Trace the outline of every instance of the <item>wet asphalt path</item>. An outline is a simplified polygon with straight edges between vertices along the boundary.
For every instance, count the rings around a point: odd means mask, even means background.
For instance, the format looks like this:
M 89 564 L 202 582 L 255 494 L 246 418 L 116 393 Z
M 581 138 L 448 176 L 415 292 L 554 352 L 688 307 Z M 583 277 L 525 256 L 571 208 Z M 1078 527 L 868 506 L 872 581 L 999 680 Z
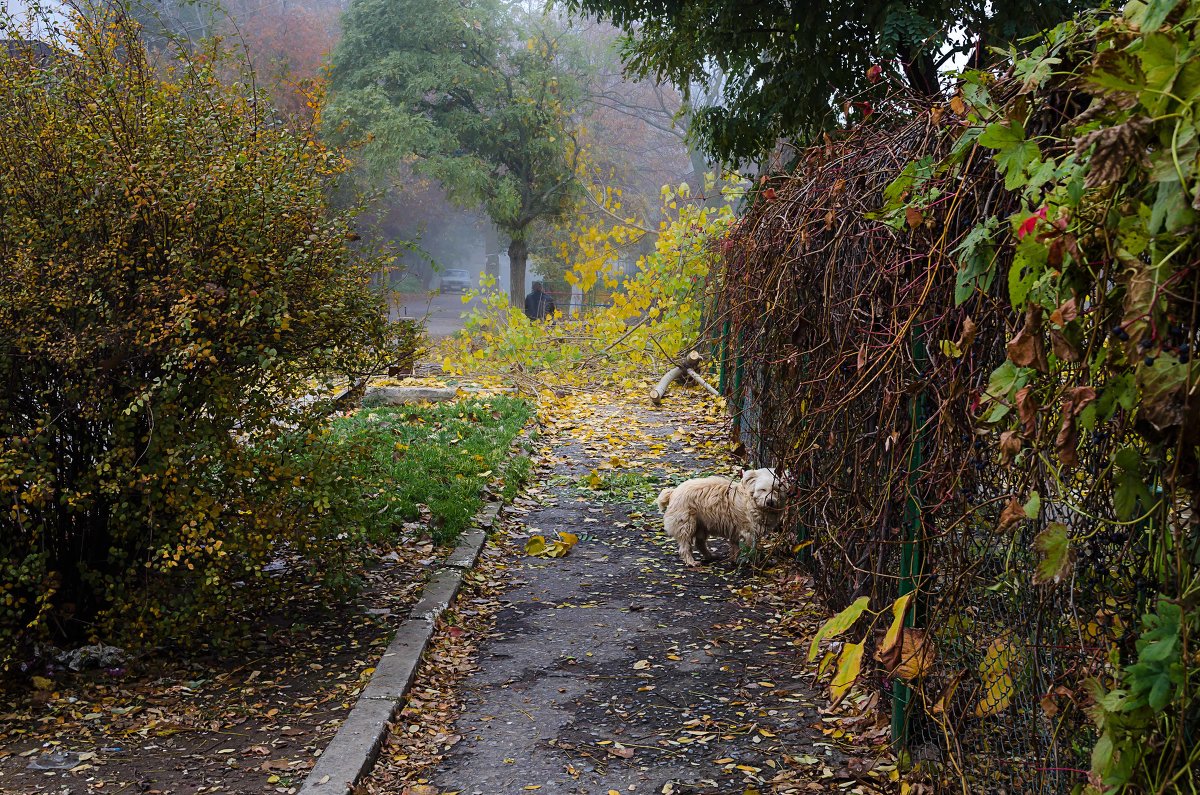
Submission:
M 543 473 L 539 500 L 513 532 L 518 536 L 566 531 L 582 537 L 570 554 L 558 559 L 523 557 L 508 568 L 514 581 L 491 637 L 480 649 L 479 668 L 461 687 L 465 708 L 454 730 L 464 738 L 430 778 L 440 791 L 477 795 L 585 795 L 617 793 L 671 793 L 675 795 L 810 792 L 813 786 L 795 782 L 797 769 L 834 762 L 834 751 L 819 741 L 815 704 L 800 651 L 773 630 L 778 620 L 772 607 L 754 603 L 754 577 L 727 564 L 692 572 L 681 566 L 650 500 L 658 485 L 650 483 L 631 499 L 589 489 L 582 481 L 602 460 L 593 446 L 553 438 L 558 463 Z M 662 458 L 669 470 L 701 468 L 676 448 Z M 668 434 L 678 419 L 664 413 L 651 433 Z M 647 473 L 667 483 L 681 476 L 660 471 Z

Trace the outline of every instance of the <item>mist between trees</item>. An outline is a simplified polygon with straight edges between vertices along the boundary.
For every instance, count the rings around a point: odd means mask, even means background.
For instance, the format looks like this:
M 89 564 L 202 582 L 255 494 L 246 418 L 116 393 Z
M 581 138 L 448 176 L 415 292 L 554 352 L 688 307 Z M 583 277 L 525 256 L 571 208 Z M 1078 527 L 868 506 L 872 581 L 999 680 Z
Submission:
M 142 39 L 153 52 L 179 45 L 195 51 L 214 39 L 244 62 L 237 75 L 271 107 L 272 120 L 348 149 L 355 167 L 339 185 L 338 202 L 345 205 L 366 196 L 357 227 L 364 244 L 390 256 L 378 282 L 410 296 L 438 286 L 442 269 L 467 269 L 475 285 L 485 271 L 522 298 L 533 278 L 541 278 L 552 292 L 571 293 L 563 276 L 570 266 L 561 253 L 565 217 L 606 213 L 581 186 L 587 181 L 621 191 L 622 213 L 650 231 L 658 228 L 660 188 L 687 182 L 698 192 L 710 163 L 685 138 L 691 111 L 678 90 L 650 79 L 631 80 L 623 76 L 621 34 L 615 27 L 536 4 L 487 1 L 464 4 L 422 0 L 230 0 L 207 2 L 133 0 L 127 10 L 142 25 Z M 68 24 L 71 6 L 55 3 L 32 6 L 24 2 L 9 9 L 28 37 L 54 40 L 53 27 Z M 614 269 L 629 269 L 653 246 L 652 235 L 634 240 L 615 257 Z

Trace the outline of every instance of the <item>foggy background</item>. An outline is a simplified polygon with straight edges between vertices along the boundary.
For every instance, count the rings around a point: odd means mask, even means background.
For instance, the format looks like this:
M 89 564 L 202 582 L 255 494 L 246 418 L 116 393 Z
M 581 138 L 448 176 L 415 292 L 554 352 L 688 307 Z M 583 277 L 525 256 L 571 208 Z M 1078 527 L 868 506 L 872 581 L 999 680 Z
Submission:
M 622 188 L 626 205 L 644 214 L 649 228 L 657 228 L 660 186 L 687 182 L 699 194 L 708 163 L 685 142 L 686 114 L 680 115 L 681 97 L 672 89 L 648 81 L 632 82 L 622 77 L 617 34 L 614 28 L 587 20 L 571 20 L 557 10 L 550 11 L 560 24 L 587 43 L 593 75 L 578 113 L 592 137 L 597 168 L 609 175 L 604 184 Z M 218 34 L 244 51 L 258 81 L 281 113 L 298 125 L 312 124 L 314 109 L 309 104 L 328 55 L 340 37 L 340 16 L 352 0 L 200 0 L 140 0 L 134 7 L 148 43 L 165 43 L 168 37 L 193 43 Z M 396 257 L 396 268 L 379 281 L 406 295 L 399 303 L 418 305 L 417 294 L 438 288 L 438 271 L 460 268 L 469 272 L 476 286 L 490 259 L 502 290 L 508 285 L 507 239 L 498 233 L 483 213 L 465 209 L 450 203 L 438 183 L 403 172 L 390 182 L 393 187 L 374 192 L 360 221 L 365 244 L 381 248 Z M 55 27 L 67 23 L 67 6 L 57 1 L 0 0 L 0 12 L 21 22 L 28 38 L 53 41 Z M 622 255 L 619 267 L 632 271 L 639 255 L 653 248 L 653 239 L 644 239 Z M 531 246 L 526 287 L 543 275 L 538 263 L 546 263 L 547 252 Z

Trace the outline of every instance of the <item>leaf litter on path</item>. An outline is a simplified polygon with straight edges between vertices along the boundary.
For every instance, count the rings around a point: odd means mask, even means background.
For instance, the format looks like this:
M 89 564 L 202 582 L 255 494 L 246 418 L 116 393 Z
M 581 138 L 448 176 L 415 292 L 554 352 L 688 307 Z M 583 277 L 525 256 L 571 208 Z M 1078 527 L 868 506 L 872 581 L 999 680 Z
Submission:
M 240 651 L 186 657 L 167 655 L 128 661 L 121 669 L 100 669 L 77 673 L 59 669 L 33 679 L 33 692 L 7 694 L 0 710 L 0 793 L 30 794 L 87 791 L 91 793 L 157 792 L 190 793 L 289 791 L 301 782 L 365 686 L 396 625 L 419 594 L 429 568 L 446 552 L 417 537 L 377 550 L 376 561 L 366 570 L 367 588 L 356 598 L 329 606 L 317 588 L 281 606 L 277 614 L 257 617 L 260 628 Z
M 887 716 L 878 702 L 853 689 L 833 713 L 803 653 L 824 612 L 814 604 L 808 580 L 785 564 L 758 573 L 718 566 L 697 573 L 683 569 L 651 503 L 659 488 L 702 472 L 735 475 L 721 404 L 707 399 L 654 409 L 610 395 L 581 392 L 543 400 L 535 482 L 510 508 L 459 606 L 465 611 L 440 630 L 365 793 L 498 793 L 536 791 L 590 795 L 597 792 L 730 793 L 894 792 L 895 769 L 886 750 Z M 568 558 L 529 557 L 527 544 L 538 553 L 565 534 L 575 537 Z

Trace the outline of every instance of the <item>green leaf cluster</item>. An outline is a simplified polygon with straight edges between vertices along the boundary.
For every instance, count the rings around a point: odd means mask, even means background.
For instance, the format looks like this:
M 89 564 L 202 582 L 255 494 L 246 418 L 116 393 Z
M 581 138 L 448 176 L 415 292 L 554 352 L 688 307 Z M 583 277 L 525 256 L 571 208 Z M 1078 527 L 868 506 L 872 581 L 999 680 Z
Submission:
M 887 84 L 873 84 L 868 71 L 879 65 L 887 78 L 903 82 L 920 93 L 931 95 L 940 92 L 939 70 L 954 54 L 987 57 L 987 48 L 1014 41 L 1055 24 L 1097 3 L 1081 0 L 983 2 L 979 0 L 903 3 L 886 0 L 804 3 L 774 0 L 746 3 L 723 0 L 569 0 L 570 7 L 612 22 L 627 32 L 626 58 L 634 73 L 665 78 L 689 94 L 695 86 L 718 85 L 720 100 L 706 107 L 696 101 L 694 134 L 712 154 L 728 163 L 759 156 L 771 150 L 779 139 L 807 141 L 859 113 L 843 103 L 889 94 Z M 1053 65 L 1049 60 L 1041 65 L 1042 72 Z
M 1126 538 L 1148 546 L 1147 560 L 1134 566 L 1164 595 L 1143 618 L 1144 630 L 1132 655 L 1112 648 L 1110 690 L 1097 683 L 1095 715 L 1101 733 L 1092 755 L 1093 780 L 1103 781 L 1103 791 L 1161 791 L 1200 762 L 1198 753 L 1179 744 L 1194 717 L 1196 665 L 1180 654 L 1200 624 L 1193 600 L 1200 583 L 1195 537 L 1180 538 L 1172 501 L 1189 500 L 1197 486 L 1196 443 L 1200 436 L 1200 416 L 1194 394 L 1200 371 L 1196 363 L 1200 172 L 1200 2 L 1130 2 L 1122 14 L 1094 14 L 1047 30 L 1031 53 L 1012 52 L 1012 78 L 998 91 L 993 73 L 969 71 L 953 104 L 969 128 L 934 171 L 951 175 L 966 173 L 970 154 L 986 152 L 1005 189 L 1020 200 L 1011 216 L 981 218 L 957 245 L 956 303 L 971 306 L 997 297 L 991 286 L 1007 273 L 1006 301 L 1017 322 L 1005 362 L 992 373 L 979 420 L 1001 429 L 1023 454 L 1018 463 L 1031 481 L 1048 474 L 1060 493 L 1104 494 L 1108 505 L 1099 517 L 1084 509 L 1068 523 L 1052 521 L 1033 539 L 1038 562 L 1030 577 L 1034 584 L 1050 587 L 1071 576 L 1074 554 L 1097 536 Z M 1089 453 L 1084 434 L 1123 440 L 1107 461 L 1080 462 Z M 1063 96 L 1070 96 L 1073 113 L 1061 117 Z

